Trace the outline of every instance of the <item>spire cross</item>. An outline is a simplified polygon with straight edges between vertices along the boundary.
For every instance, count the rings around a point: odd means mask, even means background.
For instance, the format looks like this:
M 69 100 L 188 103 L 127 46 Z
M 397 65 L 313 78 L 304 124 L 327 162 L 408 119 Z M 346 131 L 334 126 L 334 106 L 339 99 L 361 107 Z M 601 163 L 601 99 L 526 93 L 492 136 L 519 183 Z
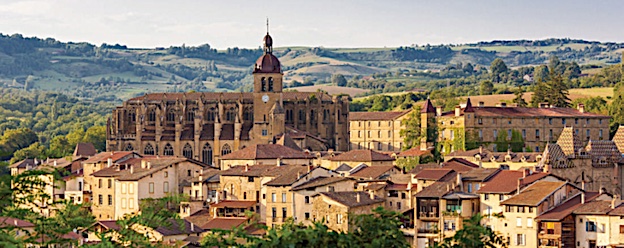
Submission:
M 266 22 L 267 28 L 267 35 L 269 32 L 269 21 L 268 16 L 266 21 L 268 22 Z

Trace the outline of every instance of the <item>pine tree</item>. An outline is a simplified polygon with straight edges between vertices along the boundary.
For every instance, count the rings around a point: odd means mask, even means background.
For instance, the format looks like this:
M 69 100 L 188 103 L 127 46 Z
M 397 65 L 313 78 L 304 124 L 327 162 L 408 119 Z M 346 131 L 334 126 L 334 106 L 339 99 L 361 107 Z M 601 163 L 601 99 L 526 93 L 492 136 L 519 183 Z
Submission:
M 518 107 L 527 107 L 528 104 L 527 103 L 524 99 L 523 97 L 524 91 L 522 87 L 520 86 L 518 86 L 517 90 L 514 92 L 515 98 L 513 99 L 513 103 L 517 104 Z
M 548 88 L 547 84 L 543 81 L 542 80 L 538 80 L 535 85 L 534 88 L 534 92 L 530 103 L 531 107 L 538 107 L 540 103 L 546 102 L 548 93 Z
M 564 80 L 562 75 L 551 70 L 551 74 L 550 79 L 548 83 L 548 101 L 552 106 L 559 107 L 570 107 L 570 100 L 568 96 L 569 92 L 568 91 L 569 88 L 567 84 Z

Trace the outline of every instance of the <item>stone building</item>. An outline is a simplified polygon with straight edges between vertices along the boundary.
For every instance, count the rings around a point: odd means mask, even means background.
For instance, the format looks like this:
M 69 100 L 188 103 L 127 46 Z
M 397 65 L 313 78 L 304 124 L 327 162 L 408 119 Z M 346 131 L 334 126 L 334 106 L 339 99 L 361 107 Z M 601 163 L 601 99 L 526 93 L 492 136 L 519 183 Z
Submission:
M 421 148 L 427 148 L 433 146 L 436 141 L 442 154 L 446 154 L 459 150 L 469 150 L 482 146 L 493 151 L 506 151 L 510 148 L 515 151 L 528 151 L 539 152 L 543 151 L 547 143 L 555 142 L 565 127 L 575 127 L 578 131 L 577 135 L 583 140 L 607 140 L 609 136 L 609 116 L 586 112 L 584 106 L 580 103 L 577 109 L 552 107 L 544 105 L 538 108 L 516 107 L 508 106 L 502 103 L 498 106 L 484 106 L 482 102 L 473 107 L 469 97 L 464 105 L 454 107 L 454 111 L 443 112 L 441 107 L 434 107 L 431 101 L 427 100 L 421 112 L 421 126 L 427 137 L 421 143 Z
M 562 131 L 561 135 L 555 144 L 549 144 L 544 152 L 540 161 L 537 166 L 542 168 L 546 172 L 562 177 L 579 186 L 584 182 L 588 191 L 598 191 L 604 188 L 607 192 L 622 195 L 622 186 L 624 182 L 622 178 L 624 162 L 624 159 L 618 149 L 614 141 L 606 140 L 589 140 L 586 145 L 578 133 L 577 129 L 571 127 L 567 127 Z
M 350 145 L 350 149 L 371 149 L 379 151 L 383 151 L 398 152 L 402 150 L 403 146 L 403 137 L 399 134 L 402 127 L 402 120 L 407 117 L 411 110 L 387 112 L 349 112 Z
M 152 93 L 130 99 L 114 110 L 107 124 L 107 150 L 112 151 L 118 150 L 135 151 L 148 155 L 166 155 L 183 156 L 210 164 L 216 164 L 221 156 L 254 144 L 275 143 L 276 139 L 285 133 L 295 133 L 311 141 L 298 144 L 316 144 L 300 148 L 312 150 L 319 147 L 345 152 L 349 147 L 348 125 L 349 105 L 347 97 L 332 96 L 321 92 L 283 92 L 282 73 L 280 62 L 273 54 L 272 39 L 268 32 L 264 39 L 264 54 L 257 60 L 253 70 L 254 86 L 253 92 L 227 93 Z

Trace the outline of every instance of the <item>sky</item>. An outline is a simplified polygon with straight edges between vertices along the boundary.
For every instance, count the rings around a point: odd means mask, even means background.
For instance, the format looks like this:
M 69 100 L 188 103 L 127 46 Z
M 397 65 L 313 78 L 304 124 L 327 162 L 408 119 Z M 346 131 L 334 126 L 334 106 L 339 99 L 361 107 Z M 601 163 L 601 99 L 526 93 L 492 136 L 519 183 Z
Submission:
M 135 48 L 145 48 L 208 44 L 219 49 L 234 47 L 256 48 L 260 46 L 262 38 L 266 32 L 266 18 L 270 18 L 270 32 L 276 46 L 369 47 L 390 47 L 431 44 L 458 44 L 482 41 L 518 39 L 568 38 L 603 41 L 624 42 L 621 12 L 624 8 L 624 1 L 614 0 L 589 1 L 569 0 L 554 1 L 540 0 L 507 1 L 503 0 L 425 1 L 411 0 L 386 0 L 382 1 L 362 0 L 318 0 L 310 1 L 288 0 L 247 1 L 239 0 L 28 0 L 24 1 L 0 0 L 0 33 L 7 34 L 20 33 L 27 37 L 52 38 L 62 41 L 120 44 Z

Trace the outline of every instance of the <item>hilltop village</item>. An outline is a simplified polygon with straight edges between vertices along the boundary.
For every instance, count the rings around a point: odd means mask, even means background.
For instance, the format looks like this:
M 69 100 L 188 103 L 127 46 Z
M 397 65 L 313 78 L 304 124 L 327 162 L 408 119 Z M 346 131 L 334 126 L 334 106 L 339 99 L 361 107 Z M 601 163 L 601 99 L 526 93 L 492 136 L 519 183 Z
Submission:
M 197 247 L 203 237 L 219 230 L 239 229 L 252 236 L 262 237 L 270 230 L 290 221 L 305 225 L 321 222 L 333 231 L 347 232 L 355 230 L 349 216 L 372 213 L 379 206 L 403 215 L 401 231 L 411 247 L 429 247 L 462 229 L 466 220 L 477 214 L 483 216 L 481 224 L 490 228 L 504 238 L 507 247 L 621 247 L 624 243 L 624 205 L 621 198 L 624 187 L 624 126 L 620 126 L 613 137 L 608 136 L 610 116 L 591 113 L 581 104 L 572 108 L 563 108 L 542 104 L 536 108 L 506 105 L 487 106 L 482 102 L 472 102 L 469 97 L 452 111 L 445 111 L 428 99 L 420 109 L 390 112 L 350 112 L 348 96 L 331 96 L 324 92 L 299 92 L 283 91 L 281 62 L 273 55 L 273 39 L 268 33 L 263 40 L 263 55 L 258 58 L 253 69 L 253 93 L 151 93 L 130 99 L 114 109 L 106 125 L 106 151 L 97 151 L 92 144 L 78 143 L 72 157 L 46 160 L 26 159 L 9 165 L 11 175 L 16 176 L 31 170 L 62 170 L 67 173 L 59 180 L 44 176 L 40 188 L 52 197 L 42 202 L 25 206 L 47 216 L 55 215 L 54 201 L 64 199 L 78 204 L 87 203 L 97 222 L 88 228 L 70 231 L 65 238 L 75 240 L 78 245 L 98 243 L 104 238 L 115 240 L 120 229 L 118 220 L 142 212 L 143 201 L 178 195 L 185 197 L 176 210 L 181 220 L 156 228 L 132 226 L 155 242 L 163 242 L 180 247 Z M 34 231 L 34 224 L 18 218 L 0 217 L 3 225 Z M 420 134 L 407 144 L 405 137 L 415 127 Z M 414 127 L 407 124 L 410 118 L 419 120 L 420 126 Z M 17 232 L 17 238 L 29 232 Z M 96 235 L 104 232 L 110 236 Z

